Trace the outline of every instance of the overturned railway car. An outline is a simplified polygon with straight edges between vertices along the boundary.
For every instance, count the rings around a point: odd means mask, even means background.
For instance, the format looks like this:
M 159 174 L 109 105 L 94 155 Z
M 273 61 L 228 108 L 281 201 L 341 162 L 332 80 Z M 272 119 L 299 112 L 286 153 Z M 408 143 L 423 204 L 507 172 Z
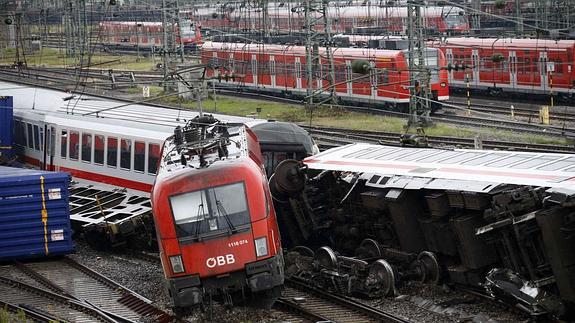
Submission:
M 289 247 L 300 245 L 323 247 L 315 255 L 316 261 L 329 269 L 314 274 L 314 282 L 322 281 L 317 277 L 331 273 L 328 281 L 340 281 L 339 286 L 349 286 L 361 277 L 361 271 L 348 269 L 356 267 L 374 269 L 367 266 L 376 259 L 380 280 L 388 280 L 386 294 L 393 294 L 394 286 L 411 277 L 429 281 L 444 281 L 474 288 L 484 287 L 489 294 L 511 302 L 533 315 L 549 313 L 556 316 L 568 316 L 575 302 L 575 155 L 563 154 L 410 148 L 362 144 L 354 144 L 329 150 L 306 159 L 303 164 L 288 161 L 279 166 L 270 185 L 275 198 L 285 245 Z M 298 247 L 299 255 L 315 257 L 309 249 Z M 291 272 L 290 261 L 286 256 L 287 272 Z M 345 277 L 349 280 L 349 284 L 341 284 Z

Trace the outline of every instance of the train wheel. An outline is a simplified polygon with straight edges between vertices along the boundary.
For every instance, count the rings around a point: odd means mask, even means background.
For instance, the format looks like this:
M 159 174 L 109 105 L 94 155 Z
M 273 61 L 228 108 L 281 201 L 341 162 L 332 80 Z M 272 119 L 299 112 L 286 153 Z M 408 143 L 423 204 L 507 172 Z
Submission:
M 314 262 L 320 266 L 321 268 L 330 269 L 337 269 L 338 262 L 337 261 L 337 256 L 333 250 L 330 248 L 326 246 L 322 247 L 317 251 L 315 255 Z
M 300 165 L 298 161 L 290 159 L 286 159 L 277 165 L 273 175 L 270 178 L 269 183 L 272 196 L 275 200 L 282 202 L 286 202 L 288 198 L 302 192 L 305 186 L 305 176 L 299 169 Z
M 369 276 L 373 283 L 373 285 L 377 286 L 382 296 L 392 296 L 395 292 L 395 283 L 396 283 L 394 270 L 390 264 L 386 260 L 380 259 L 371 264 L 369 271 Z
M 355 254 L 358 258 L 362 259 L 371 258 L 381 258 L 382 256 L 382 252 L 381 250 L 378 242 L 372 239 L 367 238 L 362 241 L 360 245 L 356 250 Z
M 417 258 L 418 262 L 421 264 L 423 273 L 421 281 L 424 282 L 431 282 L 435 284 L 439 283 L 441 276 L 441 268 L 436 257 L 432 252 L 426 251 L 422 251 Z

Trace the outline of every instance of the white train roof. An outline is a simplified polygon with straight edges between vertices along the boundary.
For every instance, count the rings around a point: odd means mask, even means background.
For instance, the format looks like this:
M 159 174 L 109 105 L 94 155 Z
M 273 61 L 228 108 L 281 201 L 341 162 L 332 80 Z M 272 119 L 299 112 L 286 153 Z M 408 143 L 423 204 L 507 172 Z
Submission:
M 86 95 L 72 95 L 66 92 L 32 87 L 0 81 L 0 95 L 13 96 L 15 113 L 23 113 L 34 114 L 40 117 L 50 117 L 53 122 L 72 126 L 69 122 L 83 122 L 83 126 L 88 127 L 88 123 L 96 123 L 101 125 L 90 125 L 91 130 L 98 126 L 105 130 L 107 125 L 122 126 L 132 128 L 136 131 L 143 129 L 163 133 L 169 128 L 170 133 L 178 125 L 184 126 L 186 121 L 195 117 L 200 113 L 197 111 L 153 106 L 99 98 Z M 224 123 L 243 123 L 255 120 L 252 118 L 216 114 L 212 115 Z
M 305 55 L 305 46 L 278 45 L 237 43 L 217 42 L 206 42 L 202 45 L 202 49 L 209 50 L 244 52 L 248 52 L 260 54 L 287 55 L 285 54 L 293 55 L 297 54 L 301 55 Z M 335 58 L 352 57 L 358 57 L 366 59 L 397 58 L 403 51 L 401 50 L 390 50 L 361 48 L 333 48 L 332 53 Z M 325 54 L 325 48 L 320 46 L 319 51 L 320 55 Z
M 452 37 L 447 39 L 444 41 L 438 41 L 428 42 L 429 45 L 436 47 L 451 47 L 449 46 L 475 48 L 475 47 L 492 49 L 493 48 L 502 49 L 500 48 L 521 49 L 527 50 L 548 49 L 560 50 L 567 49 L 573 49 L 575 46 L 575 40 L 561 40 L 539 39 L 532 39 L 526 38 L 522 39 L 516 38 L 488 38 L 466 37 Z
M 559 189 L 568 189 L 572 191 L 575 186 L 575 155 L 567 154 L 520 152 L 479 150 L 414 148 L 377 145 L 359 143 L 331 149 L 317 155 L 308 158 L 303 161 L 310 169 L 343 171 L 367 174 L 376 174 L 385 179 L 387 187 L 443 189 L 453 189 L 486 192 L 500 184 L 526 185 Z M 393 179 L 394 176 L 403 177 Z
M 403 6 L 399 7 L 393 7 L 389 6 L 383 7 L 375 5 L 363 5 L 335 6 L 330 4 L 327 15 L 331 17 L 348 18 L 368 18 L 381 19 L 388 18 L 407 17 L 407 7 Z M 282 7 L 276 6 L 274 7 L 268 7 L 268 16 L 273 17 L 280 17 L 303 18 L 305 14 L 302 6 Z M 450 15 L 458 15 L 465 10 L 455 7 L 443 7 L 425 6 L 422 11 L 423 17 L 438 17 Z M 230 17 L 234 18 L 246 18 L 257 19 L 262 17 L 261 9 L 241 8 L 230 13 Z M 321 14 L 317 11 L 310 13 L 315 18 L 320 18 Z M 295 12 L 291 11 L 292 7 L 301 8 Z

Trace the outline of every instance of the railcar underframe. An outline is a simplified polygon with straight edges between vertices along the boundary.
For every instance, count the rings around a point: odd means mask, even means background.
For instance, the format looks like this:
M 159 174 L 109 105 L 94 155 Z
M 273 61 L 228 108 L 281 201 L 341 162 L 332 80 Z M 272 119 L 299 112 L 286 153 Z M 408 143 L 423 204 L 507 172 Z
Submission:
M 336 287 L 332 282 L 337 279 L 348 281 L 347 292 L 361 294 L 361 289 L 353 289 L 353 284 L 364 279 L 361 273 L 370 260 L 357 255 L 365 253 L 366 242 L 377 243 L 377 258 L 382 258 L 391 268 L 380 270 L 380 276 L 388 275 L 392 286 L 385 282 L 379 285 L 393 294 L 394 287 L 420 267 L 424 270 L 435 270 L 433 266 L 415 263 L 430 252 L 435 256 L 426 259 L 438 262 L 443 281 L 475 288 L 486 288 L 490 294 L 512 302 L 532 315 L 550 313 L 557 316 L 566 315 L 575 302 L 575 200 L 572 193 L 551 193 L 540 187 L 501 184 L 487 187 L 476 181 L 445 181 L 441 183 L 415 177 L 371 175 L 327 170 L 322 171 L 300 168 L 300 175 L 294 177 L 295 171 L 283 171 L 289 176 L 275 180 L 272 184 L 284 246 L 291 248 L 304 245 L 311 249 L 327 246 L 337 253 L 321 249 L 315 253 L 296 247 L 301 258 L 313 258 L 306 270 L 305 261 L 288 254 L 286 273 L 300 275 L 321 284 L 321 277 L 338 268 L 338 274 L 331 274 L 324 287 Z M 421 272 L 414 277 L 423 281 L 440 281 L 433 277 Z M 382 293 L 372 293 L 367 296 L 380 296 Z

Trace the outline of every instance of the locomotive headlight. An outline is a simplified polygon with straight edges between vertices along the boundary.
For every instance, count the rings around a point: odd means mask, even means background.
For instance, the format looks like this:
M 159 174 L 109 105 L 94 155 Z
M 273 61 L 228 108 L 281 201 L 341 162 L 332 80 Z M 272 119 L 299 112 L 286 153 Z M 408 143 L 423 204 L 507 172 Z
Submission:
M 448 85 L 444 82 L 441 82 L 440 85 L 443 89 L 445 87 Z
M 267 243 L 267 239 L 265 236 L 254 240 L 255 244 L 256 252 L 256 256 L 258 257 L 262 257 L 267 255 L 268 253 Z
M 181 255 L 176 255 L 178 256 L 171 256 L 169 257 L 173 273 L 182 273 L 184 272 L 184 268 L 182 260 Z

